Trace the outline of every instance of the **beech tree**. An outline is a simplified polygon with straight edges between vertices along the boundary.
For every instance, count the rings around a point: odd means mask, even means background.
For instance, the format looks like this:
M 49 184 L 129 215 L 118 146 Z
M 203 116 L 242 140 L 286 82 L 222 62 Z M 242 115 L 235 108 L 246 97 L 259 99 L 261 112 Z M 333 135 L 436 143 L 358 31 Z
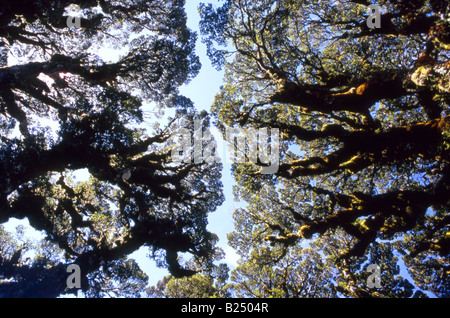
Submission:
M 228 0 L 219 8 L 205 4 L 201 6 L 201 29 L 212 63 L 225 71 L 224 83 L 212 106 L 218 128 L 225 132 L 225 127 L 280 128 L 282 141 L 279 170 L 273 175 L 260 174 L 263 162 L 235 164 L 233 170 L 236 181 L 235 196 L 248 203 L 248 208 L 235 211 L 236 229 L 230 236 L 231 245 L 240 253 L 242 263 L 233 274 L 247 297 L 263 297 L 274 293 L 281 297 L 305 296 L 301 291 L 307 275 L 314 275 L 318 282 L 309 289 L 310 295 L 360 297 L 422 297 L 428 292 L 438 297 L 449 297 L 450 215 L 449 114 L 450 30 L 448 5 L 441 1 L 266 1 Z M 383 289 L 367 289 L 365 268 L 371 263 L 381 266 Z M 379 5 L 381 28 L 368 28 L 369 4 Z M 301 263 L 310 243 L 318 256 Z M 411 280 L 399 275 L 399 261 L 406 263 Z M 286 279 L 298 267 L 302 276 Z M 253 263 L 267 262 L 271 266 L 259 267 Z M 320 290 L 322 279 L 330 283 Z M 308 266 L 323 270 L 310 270 Z
M 203 273 L 199 273 L 189 277 L 177 278 L 172 275 L 166 276 L 159 281 L 155 286 L 151 286 L 146 289 L 147 295 L 150 298 L 227 298 L 232 297 L 228 282 L 229 274 L 229 267 L 225 264 L 220 264 Z
M 143 246 L 149 247 L 149 255 L 176 277 L 190 276 L 211 266 L 211 255 L 217 254 L 216 235 L 206 229 L 207 215 L 223 202 L 219 164 L 175 163 L 171 161 L 172 133 L 181 126 L 193 130 L 188 121 L 198 117 L 208 126 L 208 114 L 196 112 L 190 100 L 179 94 L 178 88 L 196 75 L 201 67 L 194 50 L 196 34 L 187 28 L 183 1 L 112 1 L 90 0 L 76 2 L 80 11 L 76 11 L 72 1 L 28 1 L 2 2 L 0 21 L 1 55 L 0 82 L 1 131 L 0 150 L 0 224 L 12 218 L 27 219 L 32 227 L 45 233 L 45 241 L 31 244 L 15 244 L 15 239 L 3 232 L 0 259 L 0 296 L 5 297 L 54 297 L 79 291 L 66 285 L 68 264 L 76 264 L 81 270 L 81 289 L 87 297 L 116 296 L 139 296 L 148 280 L 135 261 L 126 259 L 128 255 Z M 190 254 L 199 266 L 191 269 L 178 258 L 180 252 Z M 71 15 L 80 17 L 81 28 L 69 27 L 67 21 Z M 76 173 L 81 169 L 88 171 L 89 181 L 76 182 Z M 100 54 L 101 47 L 119 51 L 116 58 Z

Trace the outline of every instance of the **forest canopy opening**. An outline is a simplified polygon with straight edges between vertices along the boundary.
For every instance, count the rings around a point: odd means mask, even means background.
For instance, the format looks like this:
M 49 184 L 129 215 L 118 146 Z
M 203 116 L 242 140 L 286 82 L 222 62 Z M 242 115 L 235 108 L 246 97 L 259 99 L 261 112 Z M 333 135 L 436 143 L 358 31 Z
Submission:
M 0 297 L 57 297 L 78 293 L 67 281 L 69 265 L 82 270 L 80 289 L 86 297 L 242 297 L 254 298 L 351 297 L 450 297 L 450 11 L 445 1 L 365 1 L 223 0 L 220 5 L 200 4 L 200 35 L 212 65 L 224 71 L 223 81 L 209 112 L 197 110 L 190 99 L 180 94 L 180 89 L 200 72 L 201 64 L 195 50 L 197 34 L 188 28 L 184 0 L 68 1 L 18 1 L 0 4 L 0 224 L 12 219 L 27 219 L 32 227 L 45 235 L 41 241 L 24 241 L 21 227 L 12 234 L 0 227 Z M 190 137 L 188 146 L 203 148 L 209 140 L 197 139 L 196 122 L 202 122 L 201 135 L 214 124 L 227 140 L 227 131 L 278 131 L 276 171 L 263 173 L 272 160 L 263 160 L 261 148 L 239 149 L 245 156 L 232 164 L 235 199 L 246 203 L 233 212 L 235 230 L 228 234 L 229 245 L 240 257 L 234 270 L 223 263 L 217 235 L 208 230 L 208 215 L 224 203 L 221 162 L 213 160 L 173 160 L 173 135 L 182 128 Z M 148 248 L 149 256 L 171 273 L 154 286 L 147 286 L 148 278 L 136 262 L 126 256 L 144 246 Z M 99 53 L 109 47 L 118 52 L 117 59 L 105 59 Z M 373 5 L 380 9 L 376 27 L 369 27 Z M 74 173 L 83 169 L 88 177 L 81 181 L 74 180 Z

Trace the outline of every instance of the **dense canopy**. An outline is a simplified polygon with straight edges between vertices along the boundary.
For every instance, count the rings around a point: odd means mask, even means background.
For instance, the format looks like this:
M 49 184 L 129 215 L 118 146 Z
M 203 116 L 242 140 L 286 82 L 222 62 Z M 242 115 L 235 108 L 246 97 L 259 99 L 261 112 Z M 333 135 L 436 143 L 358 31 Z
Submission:
M 354 297 L 389 296 L 405 297 L 429 295 L 449 297 L 450 221 L 449 211 L 450 185 L 449 146 L 450 52 L 449 6 L 443 1 L 262 1 L 229 0 L 218 8 L 203 4 L 201 28 L 212 62 L 225 70 L 225 81 L 211 109 L 221 130 L 228 126 L 254 128 L 268 127 L 280 129 L 282 140 L 280 165 L 277 173 L 269 176 L 260 174 L 262 162 L 235 165 L 236 196 L 248 203 L 248 207 L 234 212 L 236 230 L 228 236 L 231 244 L 241 256 L 241 262 L 232 275 L 238 295 L 253 297 L 332 297 L 336 295 Z M 383 289 L 368 289 L 366 284 L 370 263 L 381 267 Z M 370 3 L 380 7 L 380 28 L 368 28 Z M 400 264 L 408 269 L 400 274 Z
M 364 1 L 224 0 L 217 6 L 205 3 L 199 6 L 201 38 L 213 66 L 224 71 L 223 83 L 211 107 L 211 113 L 197 111 L 191 100 L 181 95 L 178 89 L 197 75 L 202 65 L 195 53 L 197 34 L 187 27 L 183 0 L 76 1 L 55 1 L 2 1 L 0 20 L 0 174 L 0 223 L 27 218 L 32 227 L 45 233 L 44 241 L 24 240 L 22 227 L 12 234 L 0 226 L 0 295 L 12 297 L 55 297 L 78 291 L 66 285 L 67 265 L 74 264 L 82 268 L 82 290 L 87 297 L 287 297 L 450 297 L 450 10 L 445 1 L 403 0 Z M 180 127 L 194 131 L 194 120 L 202 119 L 205 130 L 211 121 L 226 138 L 228 128 L 280 130 L 279 158 L 275 174 L 262 173 L 268 162 L 250 159 L 232 165 L 235 199 L 246 203 L 233 212 L 235 229 L 228 235 L 229 244 L 240 257 L 235 269 L 223 263 L 224 253 L 217 246 L 218 237 L 207 229 L 209 214 L 223 204 L 221 163 L 173 162 L 173 135 Z M 149 256 L 171 272 L 155 286 L 147 286 L 148 279 L 135 260 L 126 257 L 143 246 L 149 247 Z M 379 6 L 379 27 L 371 28 L 369 5 Z M 371 286 L 373 264 L 380 270 L 380 286 Z M 81 168 L 89 172 L 89 180 L 80 182 L 75 179 Z M 70 15 L 80 17 L 81 28 L 66 24 Z
M 2 230 L 0 264 L 0 295 L 6 297 L 51 297 L 78 292 L 66 285 L 68 264 L 77 264 L 81 270 L 81 289 L 88 297 L 115 296 L 139 296 L 144 290 L 148 278 L 128 255 L 143 246 L 149 246 L 149 255 L 176 277 L 189 276 L 211 263 L 217 252 L 215 246 L 217 237 L 206 229 L 207 215 L 223 202 L 219 164 L 176 164 L 171 161 L 171 133 L 181 125 L 189 125 L 189 119 L 200 118 L 207 124 L 208 114 L 196 112 L 190 100 L 180 95 L 178 90 L 199 72 L 200 62 L 194 51 L 196 35 L 187 28 L 183 1 L 78 1 L 80 12 L 70 12 L 72 1 L 29 1 L 3 2 L 0 27 L 2 57 L 0 73 L 1 123 L 0 158 L 0 222 L 26 218 L 34 229 L 45 232 L 45 242 L 22 241 Z M 202 267 L 188 268 L 181 263 L 178 253 L 190 253 L 194 259 L 204 259 Z M 68 16 L 77 15 L 81 18 L 81 28 L 67 27 Z M 88 170 L 90 179 L 82 182 L 74 182 L 79 169 Z M 110 54 L 100 53 L 103 48 L 108 48 Z

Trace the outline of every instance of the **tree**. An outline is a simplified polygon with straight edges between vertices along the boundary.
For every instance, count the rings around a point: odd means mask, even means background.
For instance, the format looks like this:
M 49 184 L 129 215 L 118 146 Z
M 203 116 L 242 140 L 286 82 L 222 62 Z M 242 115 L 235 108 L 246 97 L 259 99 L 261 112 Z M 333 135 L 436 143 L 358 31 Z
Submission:
M 156 286 L 148 287 L 146 290 L 148 297 L 153 298 L 229 298 L 231 295 L 228 284 L 227 284 L 229 276 L 229 267 L 225 264 L 220 264 L 219 266 L 214 266 L 207 272 L 196 274 L 190 277 L 176 278 L 173 276 L 166 276 L 158 282 Z
M 2 274 L 5 278 L 0 282 L 0 294 L 4 297 L 18 296 L 47 297 L 54 292 L 54 284 L 44 285 L 41 280 L 48 283 L 59 276 L 63 279 L 58 282 L 64 289 L 66 282 L 63 276 L 69 276 L 66 270 L 59 265 L 64 251 L 48 240 L 34 241 L 24 240 L 18 234 L 12 235 L 1 227 L 2 254 Z M 108 263 L 104 262 L 99 269 L 91 274 L 90 287 L 86 296 L 91 297 L 98 297 L 104 295 L 111 297 L 121 296 L 126 297 L 140 297 L 147 284 L 148 278 L 137 265 L 135 260 L 123 258 Z M 14 255 L 9 254 L 6 250 L 14 251 L 18 258 L 14 259 Z M 22 246 L 18 246 L 17 242 L 22 242 Z M 60 274 L 55 269 L 59 267 Z M 46 270 L 53 267 L 52 271 Z
M 233 165 L 233 171 L 238 185 L 235 190 L 236 196 L 248 202 L 248 208 L 237 212 L 237 230 L 230 238 L 244 259 L 239 274 L 251 279 L 257 274 L 242 270 L 250 265 L 248 254 L 258 258 L 261 246 L 273 244 L 274 248 L 297 249 L 300 243 L 319 240 L 320 253 L 331 257 L 338 276 L 335 291 L 350 297 L 394 296 L 401 297 L 424 296 L 418 291 L 413 293 L 411 285 L 402 278 L 396 284 L 394 278 L 398 273 L 397 265 L 389 261 L 385 266 L 390 286 L 397 286 L 393 291 L 365 290 L 361 277 L 368 255 L 402 256 L 416 284 L 439 297 L 448 297 L 449 236 L 450 167 L 449 162 L 449 39 L 448 7 L 439 1 L 381 1 L 381 28 L 370 29 L 367 25 L 369 1 L 241 1 L 227 0 L 219 9 L 209 5 L 201 5 L 201 30 L 213 65 L 225 68 L 225 81 L 212 106 L 217 126 L 225 133 L 225 127 L 280 128 L 282 140 L 279 170 L 273 175 L 259 174 L 262 162 Z M 264 254 L 281 260 L 292 255 L 287 250 L 280 255 L 271 250 Z M 243 214 L 253 216 L 244 220 Z
M 19 1 L 9 4 L 4 3 L 0 23 L 2 49 L 0 75 L 1 98 L 0 185 L 1 224 L 12 218 L 28 218 L 31 226 L 46 233 L 46 244 L 54 251 L 27 262 L 13 245 L 0 255 L 1 294 L 8 297 L 53 297 L 78 291 L 66 287 L 67 266 L 74 263 L 80 267 L 82 275 L 81 289 L 88 297 L 115 296 L 139 296 L 146 278 L 134 260 L 127 260 L 127 255 L 146 245 L 159 265 L 166 267 L 175 278 L 190 276 L 211 266 L 210 256 L 215 253 L 217 237 L 206 229 L 207 217 L 223 200 L 220 178 L 220 164 L 178 164 L 171 161 L 172 133 L 197 117 L 209 125 L 207 113 L 196 113 L 190 100 L 179 94 L 178 89 L 198 73 L 200 62 L 194 51 L 196 35 L 187 28 L 183 1 L 77 1 L 81 11 L 81 29 L 69 28 L 67 23 L 71 1 Z M 106 46 L 122 49 L 120 56 L 104 60 L 95 50 Z M 190 269 L 178 257 L 179 252 L 190 253 L 202 266 Z M 74 182 L 78 169 L 87 169 L 91 178 L 84 182 Z M 45 127 L 44 120 L 53 122 L 51 127 Z

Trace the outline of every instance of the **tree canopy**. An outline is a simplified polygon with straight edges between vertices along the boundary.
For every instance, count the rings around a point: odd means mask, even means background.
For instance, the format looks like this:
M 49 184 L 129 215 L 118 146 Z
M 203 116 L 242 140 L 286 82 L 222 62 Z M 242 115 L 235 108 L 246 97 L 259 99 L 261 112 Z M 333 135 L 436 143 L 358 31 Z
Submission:
M 279 170 L 273 175 L 260 175 L 262 162 L 233 165 L 236 182 L 235 195 L 249 204 L 246 208 L 235 211 L 235 231 L 229 235 L 230 243 L 241 256 L 240 266 L 232 273 L 239 294 L 251 297 L 273 296 L 278 297 L 333 296 L 364 297 L 422 297 L 426 291 L 438 297 L 449 297 L 450 216 L 449 113 L 449 52 L 450 46 L 449 7 L 441 1 L 262 1 L 228 0 L 220 8 L 205 4 L 201 6 L 203 40 L 214 65 L 225 70 L 225 81 L 212 106 L 218 128 L 225 132 L 225 127 L 280 128 L 282 140 Z M 383 289 L 367 289 L 368 264 L 381 266 Z M 367 24 L 370 3 L 380 6 L 381 27 L 370 29 Z M 409 270 L 400 274 L 400 262 Z M 410 281 L 401 275 L 410 275 Z
M 201 4 L 199 29 L 211 63 L 226 74 L 209 112 L 198 112 L 190 99 L 180 94 L 179 88 L 197 75 L 202 65 L 195 53 L 197 34 L 187 27 L 183 0 L 76 1 L 21 1 L 0 3 L 0 153 L 0 224 L 14 218 L 27 219 L 32 227 L 46 234 L 42 241 L 25 239 L 23 227 L 11 234 L 0 225 L 0 297 L 55 297 L 78 292 L 66 284 L 68 265 L 78 265 L 82 272 L 81 289 L 87 297 L 246 297 L 250 298 L 351 297 L 450 297 L 450 291 L 450 32 L 450 7 L 442 0 L 323 1 L 315 0 L 224 0 L 220 6 Z M 228 234 L 229 244 L 240 257 L 236 268 L 217 263 L 225 257 L 216 244 L 219 238 L 208 230 L 208 215 L 223 203 L 220 163 L 172 161 L 173 137 L 180 127 L 195 131 L 193 121 L 201 119 L 205 130 L 213 123 L 226 137 L 228 128 L 256 129 L 277 128 L 280 134 L 279 159 L 279 166 L 274 174 L 261 173 L 268 163 L 250 159 L 232 165 L 235 198 L 246 204 L 233 212 L 235 230 Z M 128 255 L 143 246 L 148 247 L 149 256 L 171 273 L 154 286 L 147 286 L 148 277 Z M 369 4 L 380 7 L 380 27 L 371 28 Z M 381 288 L 370 286 L 373 265 L 379 268 Z M 75 180 L 80 168 L 90 173 L 87 182 Z M 80 29 L 68 22 L 71 16 L 79 18 Z
M 210 266 L 217 252 L 217 236 L 206 229 L 207 217 L 223 200 L 220 177 L 220 164 L 177 164 L 171 161 L 171 134 L 191 119 L 200 118 L 208 125 L 208 114 L 195 111 L 190 100 L 179 93 L 179 87 L 189 82 L 199 71 L 201 64 L 195 53 L 196 34 L 187 28 L 183 1 L 77 1 L 79 12 L 73 12 L 72 1 L 31 1 L 2 2 L 0 22 L 1 51 L 0 88 L 1 109 L 0 172 L 0 222 L 4 223 L 11 218 L 27 219 L 32 227 L 46 234 L 42 242 L 18 241 L 2 229 L 2 249 L 0 257 L 0 296 L 5 297 L 54 297 L 77 292 L 66 285 L 68 264 L 76 264 L 81 270 L 81 289 L 87 297 L 118 296 L 138 297 L 143 292 L 148 278 L 134 260 L 128 260 L 126 256 L 143 246 L 149 247 L 149 256 L 168 269 L 174 277 L 190 276 Z M 189 269 L 179 257 L 179 253 L 189 253 L 201 266 Z M 82 28 L 68 27 L 67 18 L 78 13 Z M 76 174 L 81 168 L 87 170 L 90 177 L 88 181 L 75 182 Z M 107 47 L 118 56 L 105 56 L 98 51 Z

